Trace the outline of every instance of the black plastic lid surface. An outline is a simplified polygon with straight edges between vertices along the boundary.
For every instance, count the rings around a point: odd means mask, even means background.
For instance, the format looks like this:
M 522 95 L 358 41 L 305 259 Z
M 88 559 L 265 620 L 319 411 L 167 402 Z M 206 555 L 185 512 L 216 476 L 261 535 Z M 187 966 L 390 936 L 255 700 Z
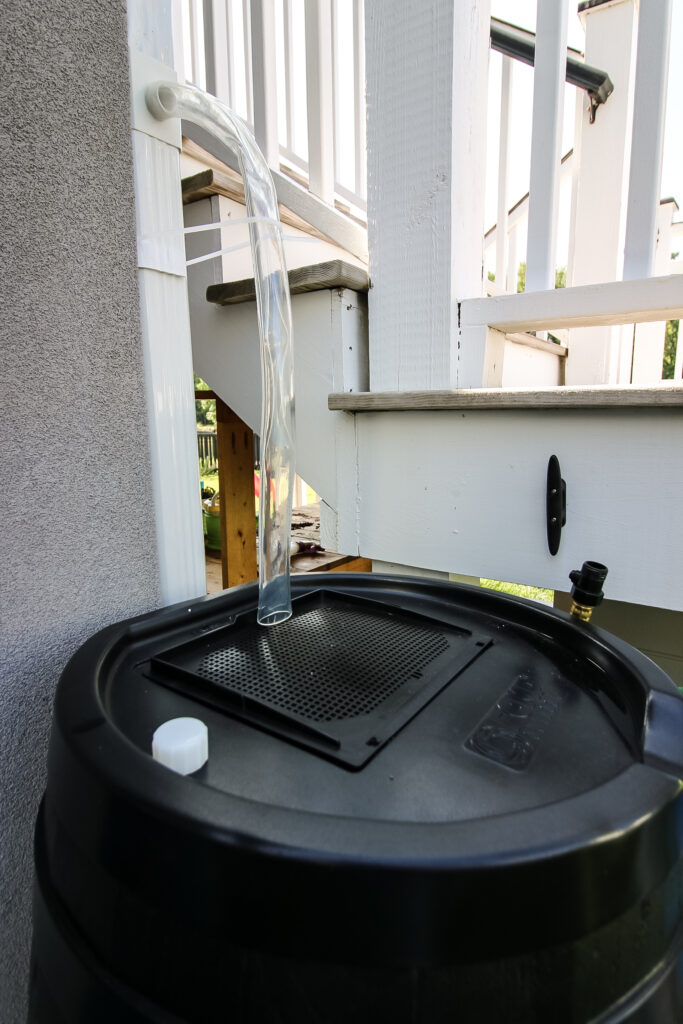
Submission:
M 249 585 L 111 627 L 90 640 L 72 659 L 58 688 L 45 811 L 108 872 L 160 906 L 190 878 L 192 897 L 184 911 L 218 927 L 239 928 L 247 938 L 332 954 L 359 902 L 383 922 L 354 937 L 354 954 L 377 953 L 378 931 L 397 915 L 410 917 L 410 925 L 382 935 L 382 955 L 386 960 L 447 957 L 462 939 L 447 923 L 454 913 L 468 917 L 468 956 L 516 945 L 563 941 L 612 919 L 668 874 L 681 857 L 683 820 L 681 796 L 683 701 L 666 675 L 627 644 L 550 608 L 474 588 L 432 581 L 363 575 L 329 574 L 293 578 L 294 618 L 290 643 L 262 641 L 255 623 L 256 587 Z M 209 763 L 192 777 L 178 776 L 151 759 L 151 735 L 163 721 L 187 715 L 203 719 L 209 730 Z M 297 673 L 297 656 L 308 665 L 318 650 L 328 695 L 322 705 L 301 688 L 288 721 L 286 682 L 275 686 L 280 671 Z M 422 652 L 404 650 L 387 673 L 372 665 L 372 630 L 386 627 L 389 646 L 395 623 L 403 623 Z M 354 750 L 369 742 L 370 753 L 345 764 L 307 730 L 344 741 L 353 721 Z M 367 648 L 361 649 L 362 623 L 348 629 L 354 646 L 345 649 L 343 612 L 361 615 L 370 607 L 374 617 Z M 296 627 L 297 609 L 335 627 L 305 636 Z M 240 681 L 238 650 L 245 666 L 259 662 L 262 684 Z M 372 727 L 364 728 L 367 693 L 376 687 Z M 320 937 L 322 914 L 336 916 L 340 928 Z M 557 914 L 546 914 L 549 890 L 562 895 Z M 491 906 L 497 921 L 515 921 L 513 935 L 491 925 Z M 282 924 L 296 905 L 298 925 L 295 937 Z M 453 657 L 452 677 L 444 666 Z

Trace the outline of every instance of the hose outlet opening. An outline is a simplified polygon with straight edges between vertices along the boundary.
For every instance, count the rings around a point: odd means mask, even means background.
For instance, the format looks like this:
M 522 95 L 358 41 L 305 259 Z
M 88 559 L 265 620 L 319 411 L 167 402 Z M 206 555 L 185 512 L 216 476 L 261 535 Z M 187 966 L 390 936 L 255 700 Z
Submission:
M 151 114 L 158 120 L 165 120 L 178 114 L 176 97 L 172 89 L 168 86 L 161 82 L 157 82 L 148 86 L 145 93 L 146 104 Z

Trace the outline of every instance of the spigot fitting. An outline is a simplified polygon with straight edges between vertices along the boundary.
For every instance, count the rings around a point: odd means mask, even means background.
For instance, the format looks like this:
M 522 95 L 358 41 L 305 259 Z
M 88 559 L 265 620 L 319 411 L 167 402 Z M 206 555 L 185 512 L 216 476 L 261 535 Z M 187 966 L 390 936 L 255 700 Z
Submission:
M 608 572 L 607 566 L 593 561 L 586 561 L 580 570 L 572 570 L 568 576 L 574 585 L 571 591 L 572 602 L 570 610 L 570 614 L 581 621 L 586 622 L 590 621 L 594 609 L 602 602 L 604 595 L 602 587 Z

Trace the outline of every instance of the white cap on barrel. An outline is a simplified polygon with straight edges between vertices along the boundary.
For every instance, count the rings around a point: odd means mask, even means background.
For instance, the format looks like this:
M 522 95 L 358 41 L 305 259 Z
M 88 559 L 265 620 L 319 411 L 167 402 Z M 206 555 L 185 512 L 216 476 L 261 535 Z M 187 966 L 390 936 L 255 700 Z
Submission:
M 208 731 L 206 725 L 199 719 L 188 717 L 170 719 L 157 728 L 153 735 L 152 750 L 153 758 L 170 769 L 183 775 L 193 773 L 202 767 L 208 759 Z

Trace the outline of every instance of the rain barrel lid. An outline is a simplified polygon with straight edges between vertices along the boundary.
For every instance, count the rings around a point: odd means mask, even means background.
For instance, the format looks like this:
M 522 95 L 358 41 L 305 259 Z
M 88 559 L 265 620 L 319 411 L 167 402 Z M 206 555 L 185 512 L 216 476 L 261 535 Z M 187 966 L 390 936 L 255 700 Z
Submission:
M 681 853 L 669 830 L 681 804 L 683 701 L 666 674 L 627 644 L 552 609 L 496 593 L 439 581 L 345 574 L 293 578 L 294 613 L 291 621 L 268 631 L 255 625 L 256 586 L 249 585 L 111 627 L 94 637 L 73 657 L 59 685 L 49 767 L 48 800 L 80 846 L 91 849 L 128 878 L 140 857 L 162 865 L 172 847 L 198 903 L 210 917 L 229 879 L 242 879 L 276 943 L 285 901 L 306 899 L 315 918 L 317 901 L 329 900 L 329 872 L 334 869 L 338 919 L 360 898 L 410 900 L 413 889 L 437 902 L 492 900 L 524 930 L 541 910 L 549 887 L 562 895 L 564 910 L 544 926 L 555 942 L 632 904 L 636 889 L 665 876 Z M 184 717 L 200 719 L 208 727 L 210 759 L 195 775 L 179 776 L 152 759 L 152 736 L 163 721 Z M 574 903 L 586 878 L 609 880 L 589 910 Z M 128 852 L 101 847 L 114 822 L 135 840 Z M 178 864 L 157 870 L 149 888 L 177 885 Z M 490 947 L 493 934 L 483 919 L 468 940 Z M 633 876 L 630 859 L 648 849 L 647 867 Z M 233 905 L 233 918 L 250 927 Z

